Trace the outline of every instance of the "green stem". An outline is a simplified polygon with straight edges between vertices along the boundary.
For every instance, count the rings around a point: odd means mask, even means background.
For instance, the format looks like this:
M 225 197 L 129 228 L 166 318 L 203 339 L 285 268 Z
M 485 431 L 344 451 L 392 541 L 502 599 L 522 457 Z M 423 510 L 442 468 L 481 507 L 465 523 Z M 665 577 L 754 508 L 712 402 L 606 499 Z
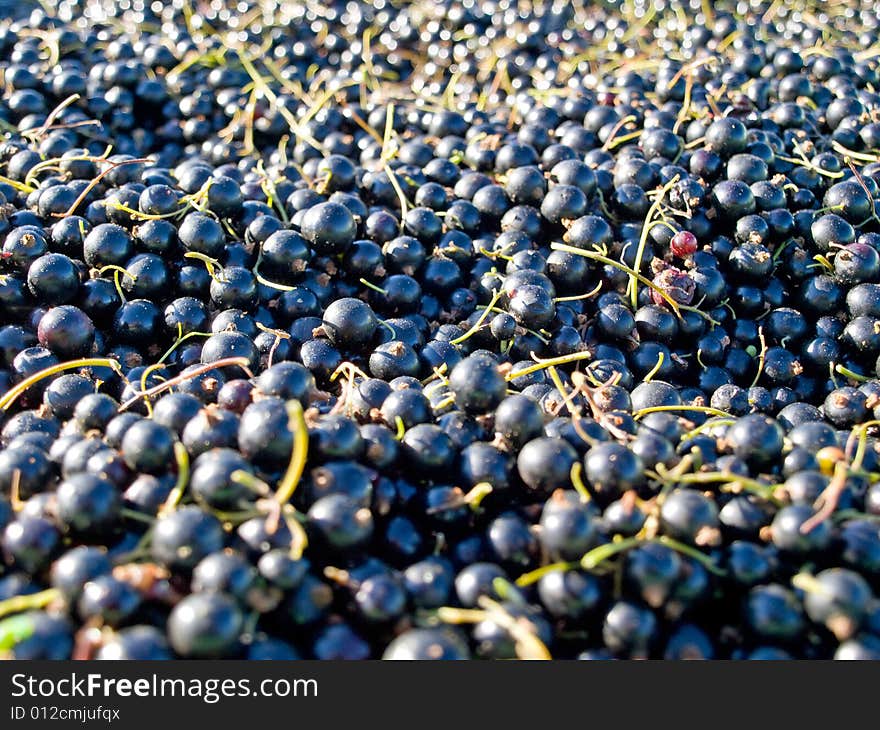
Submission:
M 759 355 L 758 368 L 750 387 L 755 387 L 760 379 L 765 365 L 767 346 L 762 327 L 758 327 L 758 335 L 761 348 Z
M 162 517 L 175 510 L 182 499 L 189 481 L 189 456 L 187 451 L 181 442 L 175 442 L 174 447 L 174 452 L 178 470 L 178 476 L 174 487 L 159 512 L 159 516 Z
M 267 483 L 246 471 L 239 469 L 230 474 L 231 480 L 245 487 L 261 497 L 268 498 L 272 494 L 271 489 Z
M 655 223 L 654 216 L 658 214 L 666 195 L 679 180 L 679 175 L 675 175 L 671 180 L 661 187 L 655 199 L 649 208 L 641 233 L 634 263 L 633 272 L 636 273 L 640 271 L 648 236 Z M 631 275 L 628 287 L 633 310 L 638 309 L 638 279 Z
M 756 480 L 730 473 L 714 472 L 703 472 L 699 473 L 678 475 L 672 481 L 678 484 L 736 484 L 768 500 L 774 500 L 773 492 L 780 485 L 768 485 Z
M 158 361 L 157 364 L 161 364 L 184 342 L 189 339 L 196 337 L 211 337 L 213 333 L 207 333 L 194 331 L 180 336 L 162 356 Z
M 536 364 L 507 374 L 506 378 L 508 382 L 551 366 L 564 365 L 569 363 L 588 359 L 592 357 L 592 353 L 588 351 L 583 351 L 555 358 L 543 359 L 534 358 L 537 360 Z
M 570 473 L 570 478 L 575 489 L 580 496 L 582 501 L 586 503 L 591 501 L 592 497 L 582 479 L 582 474 L 583 468 L 579 459 L 572 466 Z
M 221 268 L 220 262 L 216 259 L 202 253 L 193 251 L 189 251 L 184 254 L 184 257 L 201 261 L 205 266 L 212 279 L 221 281 L 220 276 L 216 269 Z
M 493 492 L 493 488 L 491 484 L 487 482 L 481 482 L 476 485 L 464 495 L 463 500 L 471 509 L 475 511 L 479 509 L 481 503 L 487 496 Z
M 365 286 L 374 291 L 383 295 L 387 296 L 388 292 L 377 285 L 371 283 L 364 278 L 360 278 L 359 281 L 361 283 Z
M 880 522 L 880 515 L 860 512 L 856 510 L 842 510 L 834 513 L 833 520 L 836 522 L 841 522 L 852 519 L 853 520 L 864 520 L 874 522 Z
M 666 292 L 659 287 L 651 280 L 621 262 L 612 259 L 597 252 L 580 249 L 569 245 L 557 242 L 551 243 L 551 250 L 558 250 L 567 252 L 606 264 L 618 269 L 628 274 L 631 278 L 635 278 L 641 283 L 655 291 L 664 299 L 679 318 L 681 317 L 679 304 Z
M 554 299 L 554 302 L 559 303 L 589 299 L 597 295 L 602 289 L 604 283 L 600 281 L 592 290 L 584 294 L 562 297 L 558 297 Z
M 35 624 L 32 617 L 27 615 L 15 615 L 0 621 L 0 651 L 7 652 L 13 649 L 16 645 L 32 636 L 35 628 Z
M 718 576 L 726 576 L 726 571 L 720 568 L 707 556 L 698 550 L 692 547 L 666 536 L 660 536 L 651 540 L 685 555 L 695 560 L 701 564 L 710 572 Z
M 801 572 L 792 577 L 791 582 L 794 587 L 806 593 L 814 593 L 832 599 L 834 598 L 834 594 L 811 574 Z
M 289 554 L 293 560 L 297 560 L 301 559 L 308 545 L 308 536 L 305 529 L 296 518 L 297 514 L 291 505 L 285 505 L 282 509 L 282 517 L 291 535 L 291 540 Z
M 472 327 L 466 332 L 460 336 L 450 341 L 451 346 L 460 344 L 468 339 L 480 329 L 500 297 L 502 292 L 495 290 L 487 307 L 482 312 Z
M 281 291 L 293 291 L 296 287 L 273 282 L 267 279 L 255 270 L 254 271 L 257 281 L 265 286 Z
M 606 560 L 620 553 L 645 544 L 659 544 L 681 553 L 698 561 L 708 570 L 717 575 L 723 576 L 727 573 L 716 566 L 710 558 L 694 548 L 666 536 L 652 538 L 642 538 L 634 537 L 625 539 L 618 542 L 606 544 L 593 549 L 583 556 L 580 562 L 581 567 L 587 570 L 592 570 Z
M 718 419 L 711 419 L 706 421 L 693 429 L 682 435 L 680 442 L 692 439 L 703 432 L 712 428 L 721 427 L 732 425 L 736 422 L 734 418 L 720 418 Z
M 108 367 L 117 372 L 121 372 L 119 363 L 115 360 L 104 358 L 82 358 L 52 366 L 40 371 L 20 382 L 0 398 L 0 410 L 6 410 L 25 392 L 31 387 L 42 380 L 67 370 L 92 367 Z
M 43 608 L 49 604 L 58 600 L 62 597 L 61 591 L 55 588 L 51 588 L 32 594 L 14 596 L 0 602 L 0 617 L 35 609 L 39 609 Z M 3 628 L 6 623 L 4 620 L 0 626 L 0 637 L 3 637 Z
M 522 575 L 516 581 L 517 587 L 526 587 L 535 583 L 545 576 L 554 572 L 574 570 L 580 567 L 580 563 L 576 562 L 557 562 L 546 565 Z
M 150 515 L 146 514 L 127 508 L 123 508 L 119 511 L 122 517 L 147 524 L 151 524 L 155 522 L 155 518 Z
M 836 364 L 834 368 L 836 372 L 854 381 L 863 383 L 867 382 L 871 382 L 873 378 L 861 375 L 840 364 Z
M 646 544 L 647 540 L 636 537 L 632 537 L 615 542 L 605 544 L 591 550 L 582 557 L 580 561 L 580 566 L 587 570 L 593 570 L 606 560 L 620 553 L 638 546 L 642 544 Z
M 728 418 L 732 418 L 731 414 L 719 409 L 705 406 L 681 405 L 677 406 L 671 405 L 666 406 L 656 406 L 639 409 L 633 412 L 633 417 L 638 419 L 651 413 L 660 412 L 674 412 L 685 411 L 698 412 Z
M 663 351 L 660 351 L 658 355 L 657 362 L 647 374 L 643 377 L 643 382 L 650 383 L 653 378 L 658 374 L 662 367 L 665 360 L 665 355 Z
M 191 372 L 182 374 L 161 383 L 147 390 L 143 390 L 119 406 L 119 412 L 125 411 L 142 398 L 148 399 L 183 382 L 215 369 L 231 366 L 236 366 L 242 369 L 250 378 L 254 375 L 250 371 L 248 358 L 241 356 L 235 356 L 219 359 L 213 362 L 204 364 L 195 369 Z

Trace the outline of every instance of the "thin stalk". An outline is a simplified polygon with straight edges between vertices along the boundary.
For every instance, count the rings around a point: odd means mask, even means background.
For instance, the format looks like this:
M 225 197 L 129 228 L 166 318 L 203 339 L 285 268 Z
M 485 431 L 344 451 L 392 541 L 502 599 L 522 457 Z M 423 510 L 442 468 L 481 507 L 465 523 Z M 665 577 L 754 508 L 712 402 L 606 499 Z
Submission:
M 569 245 L 557 242 L 553 242 L 550 249 L 563 251 L 571 253 L 612 266 L 626 273 L 631 277 L 635 278 L 641 283 L 655 291 L 664 299 L 679 318 L 681 317 L 679 304 L 669 296 L 669 294 L 660 288 L 649 279 L 621 262 L 612 259 L 597 252 L 580 249 Z
M 640 270 L 649 233 L 655 224 L 654 217 L 659 213 L 666 195 L 679 180 L 679 175 L 675 175 L 671 180 L 661 187 L 655 199 L 649 207 L 641 233 L 634 263 L 633 272 L 636 273 Z M 638 307 L 638 279 L 631 275 L 628 287 L 632 307 L 635 311 Z
M 63 597 L 61 591 L 55 588 L 51 588 L 33 594 L 19 595 L 0 601 L 0 617 L 35 609 L 41 609 Z M 7 622 L 3 622 L 0 626 L 1 627 Z M 2 629 L 0 629 L 0 634 L 2 634 Z
M 175 510 L 182 499 L 189 481 L 190 470 L 189 467 L 189 456 L 187 450 L 181 442 L 175 442 L 174 447 L 174 453 L 177 465 L 178 473 L 177 479 L 174 487 L 165 502 L 161 507 L 159 511 L 159 518 L 163 517 Z
M 82 358 L 52 366 L 40 371 L 20 382 L 0 398 L 0 410 L 6 411 L 24 392 L 37 383 L 46 378 L 71 369 L 94 367 L 108 367 L 121 374 L 120 364 L 115 360 L 104 358 Z
M 293 495 L 301 479 L 306 463 L 308 451 L 308 428 L 305 420 L 303 408 L 299 401 L 292 400 L 287 403 L 288 426 L 293 436 L 293 447 L 289 464 L 275 494 L 275 498 L 279 505 L 285 505 Z
M 564 365 L 573 362 L 592 358 L 592 353 L 588 351 L 582 351 L 580 352 L 554 358 L 542 359 L 533 356 L 536 361 L 535 365 L 526 367 L 520 370 L 512 371 L 507 374 L 506 379 L 509 382 L 517 378 L 525 376 L 551 366 Z

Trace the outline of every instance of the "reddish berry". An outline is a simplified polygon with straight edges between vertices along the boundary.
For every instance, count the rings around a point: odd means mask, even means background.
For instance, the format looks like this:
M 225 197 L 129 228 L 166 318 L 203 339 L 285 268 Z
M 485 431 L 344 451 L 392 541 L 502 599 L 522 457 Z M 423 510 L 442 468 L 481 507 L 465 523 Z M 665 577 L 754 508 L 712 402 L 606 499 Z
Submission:
M 668 295 L 671 299 L 679 304 L 689 305 L 693 299 L 695 291 L 695 281 L 684 272 L 671 266 L 659 272 L 652 281 L 656 288 L 651 290 L 651 295 L 654 303 L 661 306 L 669 302 L 660 294 L 660 290 Z
M 696 252 L 697 248 L 697 240 L 695 235 L 688 231 L 680 231 L 671 238 L 670 247 L 673 254 L 678 257 L 685 258 Z

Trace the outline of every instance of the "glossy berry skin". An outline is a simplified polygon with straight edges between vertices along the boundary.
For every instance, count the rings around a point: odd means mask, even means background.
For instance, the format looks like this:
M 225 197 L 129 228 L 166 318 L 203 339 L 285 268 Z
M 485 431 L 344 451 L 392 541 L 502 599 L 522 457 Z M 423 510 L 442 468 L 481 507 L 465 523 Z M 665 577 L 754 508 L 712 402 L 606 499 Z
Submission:
M 256 638 L 247 647 L 247 654 L 245 659 L 255 661 L 271 661 L 298 660 L 302 658 L 298 651 L 288 643 L 283 641 L 262 636 Z
M 114 484 L 93 474 L 81 473 L 72 476 L 61 483 L 56 493 L 58 516 L 62 523 L 74 534 L 81 536 L 103 536 L 113 529 L 120 518 L 121 502 L 119 492 Z
M 81 618 L 86 621 L 97 619 L 110 626 L 121 624 L 132 616 L 138 609 L 141 603 L 141 597 L 134 587 L 109 575 L 102 575 L 85 584 L 77 603 L 77 611 Z
M 388 646 L 383 654 L 382 659 L 389 660 L 463 660 L 470 658 L 470 653 L 464 640 L 456 633 L 448 629 L 410 629 L 393 640 Z
M 256 386 L 262 394 L 273 396 L 286 400 L 295 399 L 301 401 L 305 401 L 315 385 L 314 378 L 305 367 L 295 362 L 280 362 L 265 370 L 256 381 Z M 235 407 L 229 409 L 239 412 L 238 399 L 236 398 Z M 218 402 L 222 406 L 223 395 L 222 391 L 218 396 Z M 227 383 L 226 386 L 232 387 L 232 383 Z M 239 386 L 243 389 L 247 386 Z
M 408 594 L 415 603 L 424 608 L 435 608 L 446 604 L 452 590 L 454 577 L 451 566 L 445 559 L 430 557 L 406 568 L 403 575 L 404 585 Z
M 664 659 L 685 660 L 708 660 L 716 657 L 716 650 L 709 636 L 698 627 L 692 624 L 686 624 L 677 629 L 666 645 L 663 656 Z
M 880 655 L 880 643 L 873 634 L 867 634 L 842 642 L 839 646 L 834 655 L 834 660 L 859 660 L 863 661 L 876 660 Z
M 841 641 L 851 638 L 858 630 L 866 615 L 873 597 L 870 586 L 858 573 L 842 568 L 833 568 L 820 572 L 815 577 L 816 583 L 805 586 L 804 610 L 812 621 L 826 626 Z
M 103 393 L 92 393 L 83 397 L 74 407 L 73 416 L 76 421 L 84 431 L 93 430 L 103 431 L 107 434 L 108 438 L 112 436 L 112 432 L 107 427 L 116 418 L 119 405 L 111 396 Z M 120 427 L 124 422 L 129 426 L 140 417 L 122 415 L 117 423 Z M 119 443 L 109 443 L 117 448 L 121 443 L 121 438 Z
M 406 593 L 401 584 L 396 578 L 386 575 L 378 574 L 364 580 L 358 587 L 354 596 L 354 600 L 360 615 L 369 622 L 384 622 L 392 620 L 400 615 L 406 607 Z
M 773 567 L 772 558 L 762 549 L 747 541 L 735 541 L 730 545 L 727 558 L 727 562 L 732 579 L 745 586 L 749 586 L 764 582 L 771 574 Z
M 350 212 L 342 205 L 335 203 L 328 202 L 316 205 L 310 208 L 303 217 L 300 231 L 318 254 L 333 254 L 344 253 L 354 241 L 356 236 L 356 223 Z
M 454 367 L 449 377 L 449 387 L 455 397 L 457 404 L 467 413 L 475 414 L 484 413 L 496 407 L 502 400 L 506 392 L 506 381 L 499 371 L 495 362 L 486 358 L 472 356 L 463 360 Z
M 181 569 L 192 569 L 204 557 L 221 549 L 225 540 L 222 527 L 217 519 L 194 506 L 184 506 L 163 518 L 157 523 L 151 547 L 151 554 L 155 560 L 171 567 Z
M 113 317 L 113 329 L 116 336 L 121 342 L 135 346 L 139 346 L 154 340 L 160 329 L 161 316 L 159 308 L 151 301 L 144 299 L 133 299 L 121 305 L 116 311 Z
M 766 466 L 779 456 L 782 450 L 784 433 L 779 425 L 773 419 L 755 414 L 742 417 L 733 425 L 728 433 L 728 438 L 736 455 L 757 467 Z
M 91 229 L 83 243 L 84 261 L 91 266 L 116 265 L 123 266 L 132 253 L 132 241 L 130 236 L 124 228 L 112 223 L 103 223 Z
M 61 536 L 56 526 L 43 517 L 24 514 L 6 524 L 1 541 L 3 552 L 7 560 L 31 573 L 35 573 L 48 566 L 60 546 Z
M 671 596 L 674 584 L 682 570 L 681 561 L 676 553 L 663 545 L 649 544 L 632 551 L 626 558 L 625 577 L 634 592 L 652 608 L 660 608 Z
M 596 539 L 595 511 L 592 506 L 584 502 L 576 492 L 557 490 L 545 503 L 542 511 L 540 523 L 541 528 L 540 539 L 542 546 L 553 554 L 564 560 L 578 559 L 592 547 Z
M 236 651 L 243 620 L 241 611 L 233 599 L 223 594 L 209 593 L 189 595 L 175 606 L 168 619 L 168 639 L 171 646 L 178 655 L 189 658 L 198 659 L 221 658 L 230 656 Z
M 51 584 L 62 592 L 68 600 L 75 601 L 78 597 L 86 583 L 100 576 L 109 574 L 112 569 L 112 565 L 106 553 L 99 548 L 80 546 L 68 551 L 53 563 L 51 574 Z
M 323 660 L 342 660 L 351 661 L 367 659 L 370 657 L 370 645 L 348 626 L 344 624 L 335 624 L 320 632 L 314 643 L 313 651 L 315 658 Z
M 604 500 L 616 499 L 625 491 L 639 487 L 644 482 L 644 468 L 639 457 L 619 444 L 609 442 L 596 445 L 590 449 L 584 459 L 584 473 L 593 490 Z
M 73 623 L 64 616 L 35 610 L 20 614 L 29 628 L 29 636 L 22 641 L 18 641 L 10 652 L 13 659 L 46 660 L 59 660 L 69 658 L 73 645 Z
M 236 414 L 217 408 L 209 406 L 198 413 L 186 423 L 181 434 L 181 441 L 191 456 L 197 456 L 209 450 L 217 448 L 232 447 L 237 443 L 237 436 L 240 420 Z
M 198 413 L 202 406 L 201 402 L 194 395 L 187 393 L 173 393 L 163 396 L 156 402 L 153 408 L 152 420 L 179 435 L 187 423 L 191 419 Z
M 125 660 L 160 661 L 172 659 L 172 654 L 164 634 L 153 626 L 138 625 L 118 630 L 111 639 L 102 645 L 95 656 L 96 660 Z
M 240 332 L 229 331 L 214 334 L 204 342 L 200 355 L 200 359 L 203 364 L 209 364 L 226 358 L 239 357 L 244 359 L 248 368 L 252 370 L 258 369 L 260 360 L 258 348 L 250 338 Z M 230 366 L 227 371 L 235 374 L 231 377 L 236 377 L 242 370 L 234 366 Z
M 308 560 L 295 560 L 286 552 L 282 550 L 270 550 L 261 556 L 257 564 L 257 568 L 261 577 L 282 589 L 294 588 L 303 580 L 309 567 Z
M 48 305 L 59 305 L 68 303 L 76 297 L 80 282 L 79 274 L 72 260 L 63 254 L 47 254 L 33 261 L 28 270 L 27 281 L 30 292 L 41 302 Z
M 516 565 L 526 569 L 534 562 L 538 549 L 538 541 L 529 529 L 529 524 L 513 512 L 506 512 L 498 516 L 489 526 L 487 532 L 487 541 L 497 560 L 501 563 L 507 565 Z
M 543 427 L 543 416 L 540 409 L 534 401 L 517 393 L 504 398 L 498 406 L 495 412 L 495 431 L 499 433 L 515 448 L 521 448 L 526 442 L 541 435 Z
M 26 498 L 43 491 L 52 478 L 53 474 L 52 464 L 45 452 L 38 448 L 31 446 L 23 446 L 14 450 L 10 449 L 0 452 L 0 485 L 11 494 L 13 483 L 17 483 L 20 496 Z
M 692 490 L 678 489 L 669 493 L 661 506 L 660 515 L 661 528 L 672 537 L 679 540 L 707 544 L 705 540 L 714 541 L 713 531 L 717 530 L 719 524 L 717 508 L 712 500 L 700 493 Z
M 192 585 L 194 592 L 206 592 L 225 593 L 238 599 L 245 604 L 249 598 L 249 592 L 255 587 L 257 576 L 257 571 L 244 557 L 231 551 L 226 551 L 209 554 L 194 567 Z
M 755 587 L 746 598 L 745 617 L 748 627 L 761 637 L 772 640 L 785 640 L 794 638 L 801 630 L 804 619 L 800 605 L 793 593 L 777 584 Z
M 794 505 L 781 508 L 774 518 L 770 528 L 773 542 L 780 550 L 793 553 L 809 553 L 825 549 L 831 541 L 831 531 L 826 522 L 821 522 L 808 531 L 803 530 L 804 523 L 812 519 L 814 512 L 811 507 L 804 505 Z
M 592 575 L 575 571 L 554 571 L 541 578 L 538 584 L 538 594 L 542 604 L 553 617 L 577 620 L 594 612 L 600 602 L 602 593 L 600 583 Z
M 527 487 L 540 493 L 569 484 L 571 469 L 577 459 L 577 452 L 564 439 L 545 437 L 530 440 L 524 445 L 517 458 L 517 470 L 520 477 Z
M 79 402 L 94 392 L 94 385 L 88 378 L 75 374 L 66 374 L 55 379 L 46 389 L 43 395 L 43 402 L 51 410 L 53 415 L 66 421 L 71 418 Z
M 270 468 L 280 468 L 289 461 L 292 444 L 292 439 L 287 424 L 288 419 L 284 403 L 280 398 L 270 397 L 258 401 L 248 406 L 242 414 L 239 427 L 238 446 L 243 455 Z
M 331 547 L 342 550 L 364 542 L 371 536 L 373 529 L 373 521 L 369 511 L 359 506 L 356 501 L 342 494 L 324 496 L 314 503 L 308 513 L 309 519 L 316 531 Z
M 49 310 L 41 317 L 37 330 L 38 340 L 42 346 L 50 350 L 60 358 L 67 359 L 84 356 L 90 353 L 95 337 L 95 328 L 90 318 L 80 309 L 72 305 L 62 305 Z
M 634 657 L 645 656 L 654 637 L 656 629 L 656 618 L 648 609 L 629 602 L 618 602 L 611 609 L 605 617 L 602 633 L 604 642 L 610 650 L 623 656 Z
M 127 465 L 133 470 L 156 474 L 167 470 L 174 459 L 174 435 L 168 428 L 152 421 L 145 419 L 134 424 L 126 431 L 121 444 L 121 450 Z
M 503 578 L 505 574 L 501 567 L 494 563 L 480 562 L 474 562 L 463 568 L 456 576 L 454 582 L 455 594 L 460 604 L 466 607 L 475 607 L 482 595 L 494 599 L 498 598 L 495 588 L 495 579 Z
M 378 323 L 376 316 L 368 304 L 353 298 L 337 299 L 325 310 L 323 320 L 323 328 L 331 342 L 341 349 L 357 351 L 367 346 L 374 337 Z

